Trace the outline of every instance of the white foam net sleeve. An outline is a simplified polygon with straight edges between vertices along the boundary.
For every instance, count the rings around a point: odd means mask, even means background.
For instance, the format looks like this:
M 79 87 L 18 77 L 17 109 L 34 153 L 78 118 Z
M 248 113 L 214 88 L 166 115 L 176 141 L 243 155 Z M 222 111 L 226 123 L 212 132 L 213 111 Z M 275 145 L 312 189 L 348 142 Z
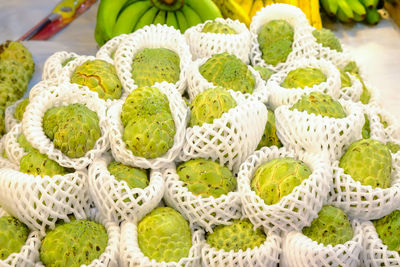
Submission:
M 120 101 L 110 107 L 107 112 L 109 136 L 113 155 L 116 160 L 126 165 L 139 167 L 142 168 L 148 168 L 157 169 L 167 165 L 172 162 L 177 157 L 181 150 L 185 139 L 186 126 L 189 118 L 188 109 L 183 99 L 177 90 L 174 84 L 164 82 L 160 83 L 156 83 L 153 85 L 166 95 L 169 101 L 169 106 L 175 125 L 176 132 L 174 138 L 174 144 L 165 154 L 158 158 L 148 159 L 134 155 L 131 150 L 128 149 L 122 138 L 124 130 L 120 116 L 122 111 L 123 101 Z
M 343 244 L 339 244 L 335 246 L 329 245 L 325 246 L 321 243 L 314 241 L 300 232 L 289 232 L 283 240 L 282 266 L 304 267 L 305 266 L 342 266 L 355 267 L 360 265 L 360 255 L 362 251 L 362 244 L 363 234 L 360 222 L 354 219 L 350 222 L 353 228 L 353 238 Z
M 283 232 L 287 232 L 295 230 L 300 230 L 305 226 L 310 224 L 317 215 L 323 204 L 327 200 L 331 182 L 331 170 L 328 162 L 318 155 L 303 153 L 297 153 L 285 147 L 279 149 L 275 146 L 271 147 L 264 147 L 253 154 L 241 165 L 238 175 L 238 187 L 242 202 L 243 212 L 250 220 L 256 228 L 262 226 L 266 232 L 279 230 Z M 289 157 L 303 161 L 312 171 L 310 176 L 293 189 L 291 193 L 281 198 L 278 203 L 271 205 L 265 204 L 264 200 L 255 193 L 251 188 L 251 181 L 255 172 L 259 166 L 271 160 L 284 157 Z
M 50 90 L 53 86 L 57 86 L 59 84 L 58 80 L 52 79 L 50 80 L 43 80 L 34 85 L 29 92 L 29 96 L 30 102 L 38 95 L 42 93 L 43 91 Z
M 249 58 L 251 43 L 250 33 L 245 24 L 242 23 L 237 20 L 225 19 L 221 18 L 217 18 L 213 21 L 222 23 L 227 25 L 236 31 L 236 34 L 206 33 L 202 32 L 204 25 L 211 21 L 207 21 L 197 25 L 186 30 L 185 34 L 186 40 L 189 45 L 193 60 L 200 58 L 209 57 L 215 54 L 226 52 L 233 54 L 243 61 L 245 64 L 249 64 Z
M 5 127 L 7 134 L 16 124 L 20 123 L 19 122 L 14 116 L 15 111 L 18 104 L 24 100 L 22 99 L 20 99 L 13 104 L 9 106 L 5 109 Z
M 186 88 L 186 71 L 192 62 L 190 50 L 183 35 L 177 30 L 175 28 L 164 25 L 156 24 L 158 25 L 150 25 L 146 26 L 132 34 L 128 35 L 126 39 L 121 42 L 115 53 L 114 60 L 117 72 L 122 84 L 128 91 L 132 91 L 138 87 L 132 77 L 132 63 L 136 53 L 145 48 L 165 48 L 173 51 L 179 55 L 180 61 L 180 74 L 179 79 L 175 84 L 178 91 L 183 94 Z
M 192 227 L 194 225 L 198 225 L 204 228 L 208 232 L 213 232 L 213 226 L 223 224 L 229 224 L 230 219 L 239 219 L 241 216 L 241 200 L 238 192 L 230 192 L 219 197 L 218 198 L 197 196 L 188 190 L 188 188 L 184 186 L 177 173 L 174 165 L 170 168 L 164 170 L 163 174 L 165 181 L 165 192 L 164 199 L 167 204 L 177 210 L 188 219 Z
M 346 101 L 339 99 L 339 101 L 347 115 L 345 118 L 338 119 L 336 118 L 312 114 L 310 114 L 306 111 L 301 112 L 296 109 L 290 111 L 290 106 L 280 106 L 275 110 L 277 134 L 281 142 L 286 146 L 299 151 L 304 150 L 310 153 L 324 154 L 332 160 L 339 159 L 342 155 L 344 150 L 352 143 L 361 138 L 361 130 L 364 124 L 364 116 L 362 112 L 361 106 L 350 101 Z
M 20 134 L 22 134 L 22 125 L 20 122 L 19 124 L 15 125 L 13 129 L 8 133 L 7 134 L 5 138 L 5 150 L 10 161 L 17 165 L 20 165 L 20 162 L 21 158 L 27 154 L 24 150 L 20 145 L 17 140 Z
M 127 34 L 122 34 L 117 36 L 116 36 L 108 41 L 98 50 L 96 54 L 96 58 L 105 60 L 105 61 L 109 62 L 113 62 L 115 53 L 121 42 L 125 40 L 128 36 Z
M 146 188 L 129 188 L 128 184 L 124 181 L 117 181 L 114 176 L 110 174 L 107 168 L 108 164 L 112 161 L 111 157 L 106 157 L 102 158 L 98 158 L 89 168 L 89 191 L 95 204 L 102 216 L 115 222 L 119 223 L 125 220 L 140 220 L 148 213 L 156 207 L 163 197 L 164 191 L 164 180 L 160 172 L 153 170 L 150 175 L 149 184 Z
M 252 249 L 248 248 L 246 251 L 240 250 L 236 252 L 232 250 L 230 251 L 226 251 L 223 249 L 217 249 L 212 247 L 205 242 L 201 252 L 202 252 L 202 266 L 253 266 L 255 267 L 278 266 L 279 261 L 282 250 L 282 240 L 280 236 L 273 232 L 267 234 L 267 237 L 264 243 L 259 246 Z
M 259 65 L 270 69 L 275 72 L 286 68 L 288 64 L 304 57 L 315 57 L 317 52 L 315 48 L 315 43 L 314 38 L 312 35 L 312 28 L 309 24 L 305 14 L 298 8 L 294 6 L 285 4 L 271 4 L 261 9 L 253 18 L 250 26 L 251 40 L 251 47 L 250 58 L 253 66 Z M 276 66 L 270 65 L 265 62 L 262 57 L 262 53 L 260 50 L 258 42 L 258 34 L 264 24 L 265 24 L 272 20 L 285 20 L 294 28 L 294 40 L 292 45 L 292 49 L 285 62 L 278 63 Z
M 139 247 L 138 242 L 137 224 L 133 222 L 129 221 L 122 222 L 121 231 L 120 249 L 121 253 L 121 266 L 130 266 L 163 267 L 175 267 L 179 266 L 192 267 L 201 266 L 201 251 L 202 245 L 204 241 L 204 234 L 203 230 L 197 229 L 192 229 L 191 233 L 192 235 L 192 246 L 190 249 L 188 257 L 181 258 L 178 262 L 156 262 L 153 258 L 152 260 L 143 254 Z
M 318 58 L 322 58 L 331 62 L 337 67 L 341 69 L 345 67 L 350 61 L 354 61 L 354 60 L 346 46 L 341 43 L 342 48 L 343 52 L 338 52 L 337 50 L 331 49 L 332 48 L 322 46 L 322 44 L 316 42 L 316 41 L 313 35 L 315 43 L 314 43 L 317 53 L 316 57 Z M 315 30 L 315 28 L 312 29 Z
M 351 86 L 349 87 L 344 87 L 340 89 L 340 93 L 339 98 L 346 100 L 350 100 L 351 101 L 356 102 L 360 101 L 360 97 L 362 93 L 362 85 L 359 79 L 353 75 L 349 73 L 346 73 L 349 75 L 351 82 Z
M 64 175 L 56 175 L 52 177 L 46 176 L 43 177 L 30 175 L 14 170 L 5 168 L 0 170 L 0 205 L 10 214 L 17 218 L 28 226 L 31 230 L 39 230 L 43 235 L 47 227 L 54 228 L 57 219 L 67 219 L 69 214 L 74 214 L 76 218 L 84 218 L 85 212 L 91 203 L 87 186 L 87 174 L 80 171 Z
M 254 152 L 263 134 L 267 119 L 267 110 L 266 106 L 251 95 L 244 95 L 239 92 L 228 90 L 237 103 L 237 106 L 224 113 L 220 118 L 214 119 L 213 123 L 204 123 L 200 126 L 189 127 L 186 131 L 185 142 L 179 158 L 183 162 L 195 158 L 211 158 L 214 160 L 218 160 L 220 164 L 225 165 L 235 173 L 238 171 L 240 165 L 250 154 Z
M 271 76 L 267 83 L 267 88 L 270 93 L 269 101 L 268 102 L 272 109 L 274 109 L 282 105 L 293 105 L 303 96 L 313 92 L 320 92 L 328 94 L 337 100 L 340 94 L 340 72 L 333 64 L 325 60 L 309 59 L 304 58 L 289 64 L 288 63 L 287 68 L 276 73 Z M 281 85 L 290 71 L 300 68 L 304 68 L 305 67 L 311 67 L 320 69 L 326 77 L 326 81 L 311 87 L 297 88 L 283 88 Z
M 45 61 L 42 74 L 42 80 L 57 80 L 60 74 L 69 62 L 63 66 L 64 63 L 68 60 L 78 57 L 78 55 L 72 52 L 60 51 L 61 52 L 57 52 L 52 55 Z
M 30 102 L 26 108 L 23 118 L 23 132 L 28 142 L 30 142 L 34 148 L 38 149 L 42 154 L 46 154 L 51 159 L 57 162 L 62 166 L 79 170 L 85 168 L 96 158 L 100 156 L 103 152 L 109 148 L 108 130 L 106 126 L 107 122 L 106 115 L 106 105 L 104 101 L 98 98 L 97 93 L 87 90 L 83 90 L 79 85 L 66 83 L 50 87 L 39 94 Z M 76 103 L 80 103 L 84 105 L 89 109 L 97 113 L 99 120 L 99 125 L 101 132 L 101 136 L 96 142 L 93 148 L 82 157 L 78 158 L 71 158 L 63 154 L 59 149 L 55 148 L 54 144 L 45 134 L 42 127 L 42 120 L 46 111 L 52 107 L 63 106 Z
M 398 132 L 400 126 L 398 120 L 391 114 L 382 108 L 377 106 L 375 106 L 368 104 L 370 105 L 363 105 L 364 114 L 366 114 L 369 120 L 370 124 L 370 138 L 378 140 L 384 143 L 390 140 L 399 138 L 397 131 Z M 386 126 L 383 122 L 385 122 Z
M 12 163 L 8 158 L 8 156 L 5 150 L 5 143 L 6 135 L 4 135 L 0 140 L 0 169 L 3 168 L 9 168 L 14 170 L 18 170 L 19 169 L 19 165 Z M 2 157 L 4 156 L 4 152 L 6 154 L 7 158 Z M 1 203 L 0 206 L 1 208 Z

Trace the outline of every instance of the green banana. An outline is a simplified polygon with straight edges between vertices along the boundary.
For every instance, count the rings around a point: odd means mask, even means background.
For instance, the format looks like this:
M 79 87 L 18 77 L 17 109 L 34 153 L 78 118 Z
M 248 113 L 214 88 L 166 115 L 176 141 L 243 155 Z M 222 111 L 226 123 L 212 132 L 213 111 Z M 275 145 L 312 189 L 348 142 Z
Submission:
M 152 24 L 153 21 L 156 15 L 159 10 L 155 7 L 152 7 L 144 13 L 139 19 L 134 29 L 134 31 L 144 27 L 144 26 Z
M 183 33 L 184 33 L 189 26 L 183 13 L 181 10 L 177 10 L 175 14 L 178 22 L 179 28 L 182 34 Z
M 200 17 L 203 22 L 207 20 L 214 20 L 215 18 L 222 17 L 220 10 L 212 0 L 185 0 L 185 5 L 189 5 L 193 10 L 195 10 Z
M 367 13 L 366 18 L 367 23 L 372 24 L 370 25 L 375 25 L 379 22 L 381 18 L 379 12 L 378 13 L 377 9 L 367 9 Z
M 187 1 L 183 0 L 150 0 L 150 1 L 157 9 L 167 11 L 173 11 L 181 9 L 184 4 Z
M 361 4 L 359 0 L 347 0 L 347 2 L 351 8 L 353 12 L 355 22 L 356 21 L 363 21 L 366 16 L 366 11 L 365 7 Z
M 378 4 L 379 0 L 361 0 L 361 3 L 368 9 L 376 9 L 376 8 Z
M 202 23 L 202 21 L 200 17 L 192 8 L 187 5 L 184 5 L 181 9 L 185 17 L 189 27 L 195 26 L 196 25 Z
M 163 10 L 160 10 L 156 16 L 155 17 L 153 22 L 151 23 L 155 25 L 160 24 L 162 25 L 165 24 L 166 20 L 166 16 L 168 14 L 166 14 L 167 12 Z
M 128 0 L 101 0 L 98 8 L 96 22 L 97 20 L 96 27 L 98 28 L 98 32 L 102 34 L 104 38 L 97 38 L 99 39 L 103 39 L 107 40 L 112 38 L 113 28 L 116 22 L 118 14 L 127 1 Z
M 94 36 L 97 43 L 99 47 L 100 47 L 105 44 L 107 40 L 106 40 L 104 36 L 105 36 L 104 32 L 101 31 L 103 30 L 101 30 L 99 25 L 97 23 L 95 29 L 95 34 Z
M 321 0 L 321 2 L 322 6 L 329 16 L 335 16 L 337 12 L 338 8 L 338 2 L 335 0 Z
M 169 26 L 171 26 L 178 30 L 179 30 L 179 26 L 176 18 L 175 13 L 174 11 L 168 11 L 167 13 L 166 24 Z
M 353 18 L 353 11 L 349 4 L 348 4 L 346 0 L 337 0 L 339 8 L 338 7 L 337 17 L 343 22 L 351 22 Z
M 345 14 L 343 10 L 339 8 L 337 13 L 336 15 L 339 20 L 344 23 L 349 23 L 353 21 L 354 16 L 354 14 L 351 18 L 346 15 L 348 14 Z

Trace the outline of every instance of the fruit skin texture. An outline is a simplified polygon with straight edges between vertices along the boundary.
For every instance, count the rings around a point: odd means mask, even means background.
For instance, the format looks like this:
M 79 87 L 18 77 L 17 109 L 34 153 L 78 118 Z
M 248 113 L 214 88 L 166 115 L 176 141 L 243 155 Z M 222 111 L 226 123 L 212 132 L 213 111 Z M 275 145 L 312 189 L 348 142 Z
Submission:
M 400 151 L 400 145 L 393 142 L 387 142 L 386 145 L 392 154 L 393 153 L 398 153 L 396 152 Z
M 352 85 L 350 77 L 347 73 L 339 69 L 340 73 L 341 84 L 341 88 L 350 87 Z
M 330 245 L 334 246 L 339 244 L 343 244 L 353 238 L 353 230 L 349 220 L 345 212 L 340 209 L 333 206 L 325 205 L 319 212 L 317 218 L 313 220 L 310 226 L 304 227 L 302 231 L 304 235 L 319 243 L 326 245 L 324 246 Z
M 264 133 L 256 149 L 258 150 L 265 146 L 267 147 L 274 146 L 281 147 L 283 146 L 276 133 L 275 118 L 274 112 L 268 109 L 268 115 L 266 125 L 264 131 Z
M 359 74 L 359 69 L 355 61 L 350 61 L 343 69 L 343 71 L 348 72 L 349 72 L 355 76 L 359 79 L 362 85 L 362 93 L 360 97 L 360 100 L 362 104 L 368 104 L 370 100 L 371 96 L 371 93 L 364 83 L 360 75 Z
M 158 207 L 144 217 L 138 224 L 138 243 L 140 249 L 144 255 L 159 262 L 165 261 L 166 262 L 178 262 L 181 258 L 188 257 L 190 249 L 192 245 L 190 228 L 188 223 L 180 213 L 169 207 Z
M 10 254 L 15 253 L 20 253 L 21 249 L 25 244 L 29 234 L 29 230 L 27 226 L 14 217 L 8 216 L 0 217 L 0 260 L 5 260 Z
M 32 146 L 27 140 L 24 134 L 23 133 L 19 135 L 17 139 L 18 144 L 24 149 L 24 152 L 28 153 L 34 150 L 35 150 Z
M 71 83 L 75 83 L 86 86 L 91 90 L 98 93 L 99 98 L 107 100 L 110 99 L 120 99 L 122 92 L 122 85 L 118 77 L 114 66 L 111 64 L 103 60 L 95 59 L 97 60 L 89 60 L 85 62 L 81 65 L 77 67 L 71 77 Z
M 170 83 L 175 83 L 179 81 L 180 73 L 180 59 L 178 54 L 168 49 L 164 48 L 146 48 L 136 53 L 134 57 L 132 64 L 132 77 L 135 83 L 139 87 L 148 86 L 152 86 L 154 83 L 159 82 L 166 81 Z
M 251 182 L 251 188 L 257 195 L 263 199 L 266 205 L 272 205 L 278 203 L 281 199 L 283 197 L 291 193 L 296 186 L 300 185 L 302 181 L 308 178 L 312 172 L 310 168 L 302 161 L 287 157 L 283 158 L 279 158 L 271 160 L 259 166 L 256 171 Z
M 237 34 L 237 32 L 231 27 L 224 23 L 219 22 L 215 21 L 209 21 L 211 22 L 207 22 L 203 27 L 202 32 L 205 33 L 210 33 L 229 34 Z
M 392 213 L 377 220 L 372 221 L 376 229 L 376 231 L 383 244 L 387 245 L 389 250 L 396 251 L 400 254 L 400 210 L 396 210 L 392 212 Z
M 365 140 L 366 139 L 370 138 L 370 122 L 367 115 L 365 114 L 364 113 L 365 122 L 362 129 L 362 136 Z
M 179 178 L 184 184 L 193 194 L 204 197 L 208 197 L 212 196 L 216 198 L 235 190 L 237 184 L 236 179 L 228 168 L 210 160 L 198 158 L 190 160 L 179 165 L 176 170 Z
M 29 103 L 29 98 L 26 98 L 18 104 L 15 111 L 14 116 L 18 121 L 22 121 L 23 115 L 27 106 Z
M 23 66 L 20 62 L 10 59 L 0 60 L 0 82 L 5 83 L 12 88 L 12 92 L 16 97 L 18 99 L 22 97 L 27 89 L 29 80 L 30 78 L 28 74 L 25 70 Z
M 64 175 L 68 173 L 66 169 L 58 164 L 58 163 L 48 158 L 48 156 L 40 153 L 38 150 L 35 149 L 30 152 L 21 158 L 20 163 L 20 171 L 24 173 L 36 176 L 39 175 L 43 177 L 47 175 L 51 177 L 57 175 Z
M 297 109 L 299 112 L 306 111 L 310 114 L 325 116 L 339 119 L 347 116 L 343 108 L 339 102 L 331 98 L 329 95 L 318 92 L 312 92 L 309 94 L 304 96 L 297 101 L 290 109 L 291 110 Z
M 323 28 L 321 29 L 317 29 L 312 32 L 313 35 L 316 39 L 317 43 L 320 43 L 323 47 L 327 47 L 331 49 L 340 52 L 344 51 L 343 50 L 340 41 L 332 31 L 328 29 Z
M 3 110 L 3 112 L 6 108 L 7 107 L 12 104 L 16 101 L 18 100 L 19 96 L 18 94 L 14 92 L 14 88 L 12 84 L 11 86 L 8 81 L 2 81 L 0 76 L 0 110 Z M 1 73 L 0 75 L 1 77 Z
M 30 79 L 34 73 L 35 65 L 33 60 L 32 55 L 26 47 L 19 42 L 9 40 L 4 43 L 0 45 L 0 60 L 8 59 L 12 59 L 21 63 L 22 64 Z
M 237 106 L 237 104 L 235 100 L 228 91 L 220 87 L 211 88 L 200 93 L 195 97 L 190 106 L 190 110 L 191 110 L 189 126 L 192 127 L 196 125 L 200 126 L 204 123 L 212 123 L 216 119 L 221 117 L 224 113 Z
M 264 81 L 268 81 L 270 77 L 275 73 L 267 68 L 266 68 L 258 65 L 253 67 L 256 71 L 258 71 L 261 76 L 261 77 Z
M 350 175 L 355 181 L 359 181 L 363 185 L 369 185 L 373 188 L 387 188 L 391 186 L 392 157 L 388 147 L 384 144 L 378 141 L 370 139 L 361 139 L 351 144 L 345 153 L 341 158 L 339 163 L 339 167 L 343 168 L 344 172 Z
M 216 86 L 222 87 L 226 89 L 231 89 L 235 91 L 239 91 L 243 93 L 252 93 L 255 87 L 256 82 L 254 77 L 249 69 L 247 65 L 234 55 L 229 54 L 226 52 L 214 55 L 210 58 L 202 65 L 199 67 L 199 71 L 202 76 L 207 80 L 212 83 Z
M 115 176 L 116 180 L 121 181 L 126 181 L 130 189 L 137 188 L 141 188 L 143 189 L 148 186 L 149 182 L 147 171 L 143 169 L 127 166 L 115 161 L 113 161 L 107 167 L 110 174 Z
M 0 137 L 1 137 L 6 133 L 5 128 L 5 114 L 3 110 L 1 108 L 0 110 Z
M 266 241 L 266 236 L 264 232 L 259 228 L 255 230 L 253 225 L 247 218 L 242 220 L 238 219 L 233 220 L 231 225 L 219 225 L 214 228 L 212 233 L 208 234 L 206 238 L 206 242 L 211 246 L 219 250 L 222 249 L 227 252 L 232 251 L 238 252 L 240 250 L 244 251 L 248 249 L 248 248 L 252 249 L 261 245 Z
M 78 267 L 84 264 L 88 265 L 102 254 L 107 246 L 108 238 L 107 232 L 104 226 L 88 220 L 72 220 L 68 223 L 58 223 L 54 229 L 49 231 L 44 238 L 40 250 L 40 259 L 46 267 L 57 266 L 65 266 Z
M 306 87 L 313 87 L 313 86 L 321 83 L 326 81 L 326 77 L 324 73 L 319 69 L 310 67 L 306 67 L 304 68 L 300 68 L 290 71 L 287 75 L 285 79 L 281 84 L 282 87 L 290 89 L 293 88 L 299 88 L 303 89 Z

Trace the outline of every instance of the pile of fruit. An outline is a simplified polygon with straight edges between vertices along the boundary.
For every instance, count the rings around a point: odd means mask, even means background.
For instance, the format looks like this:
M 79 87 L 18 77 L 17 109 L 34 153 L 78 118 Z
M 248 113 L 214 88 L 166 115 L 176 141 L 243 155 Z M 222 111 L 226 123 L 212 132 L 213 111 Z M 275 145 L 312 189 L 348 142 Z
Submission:
M 362 70 L 331 31 L 314 29 L 299 8 L 283 4 L 274 4 L 263 8 L 253 19 L 249 31 L 241 22 L 218 18 L 189 29 L 186 35 L 167 25 L 148 25 L 132 34 L 116 36 L 101 47 L 96 56 L 86 56 L 65 52 L 54 53 L 46 62 L 41 81 L 32 88 L 28 99 L 7 107 L 6 114 L 15 117 L 12 127 L 0 141 L 0 263 L 17 266 L 216 266 L 360 266 L 400 264 L 400 125 L 379 103 L 379 92 L 369 85 Z M 11 71 L 4 76 L 17 83 L 19 72 Z M 234 51 L 239 39 L 243 50 Z M 193 53 L 200 46 L 204 53 Z

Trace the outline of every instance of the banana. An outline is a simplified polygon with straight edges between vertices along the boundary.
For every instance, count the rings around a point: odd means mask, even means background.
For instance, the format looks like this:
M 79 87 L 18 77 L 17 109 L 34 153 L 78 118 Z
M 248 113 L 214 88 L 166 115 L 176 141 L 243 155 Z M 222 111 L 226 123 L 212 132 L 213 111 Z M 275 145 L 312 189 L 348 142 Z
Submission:
M 377 7 L 379 0 L 361 0 L 361 3 L 368 9 L 375 9 Z
M 221 11 L 222 15 L 226 18 L 228 17 L 232 19 L 237 19 L 242 22 L 249 26 L 251 21 L 250 17 L 248 15 L 242 8 L 238 3 L 233 0 L 214 0 L 214 3 L 218 6 Z
M 347 2 L 346 0 L 337 0 L 338 2 L 339 8 L 337 13 L 338 19 L 344 22 L 350 22 L 353 18 L 353 11 L 350 6 Z M 340 16 L 339 18 L 339 14 L 340 12 Z
M 107 41 L 104 36 L 104 34 L 97 23 L 96 22 L 95 32 L 94 36 L 97 43 L 100 48 L 106 41 Z
M 366 10 L 364 6 L 358 1 L 360 0 L 347 0 L 347 2 L 353 11 L 354 19 L 356 21 L 363 21 L 366 16 Z
M 181 10 L 177 10 L 175 14 L 178 22 L 179 28 L 182 34 L 183 33 L 184 33 L 189 26 L 187 21 L 182 11 Z
M 310 0 L 310 7 L 309 16 L 307 16 L 311 25 L 317 29 L 321 29 L 322 27 L 322 22 L 320 13 L 320 9 L 319 0 Z
M 244 12 L 250 15 L 251 13 L 252 8 L 254 5 L 254 3 L 258 0 L 242 0 L 241 2 L 240 0 L 240 4 L 237 0 L 236 3 L 237 1 L 242 8 L 243 8 Z M 263 5 L 264 7 L 264 2 Z
M 250 17 L 251 18 L 256 15 L 256 13 L 264 7 L 264 4 L 262 0 L 255 0 L 252 5 L 250 13 L 248 13 Z
M 341 22 L 348 23 L 352 22 L 354 16 L 350 17 L 348 17 L 346 13 L 339 7 L 339 8 L 336 15 L 337 17 Z
M 222 17 L 221 13 L 219 9 L 215 3 L 211 0 L 185 0 L 185 6 L 187 5 L 191 8 L 196 11 L 196 12 L 200 17 L 203 22 L 207 20 L 214 20 L 215 18 Z
M 167 13 L 166 24 L 169 26 L 171 26 L 178 30 L 179 30 L 179 26 L 176 18 L 175 13 L 174 11 L 168 11 Z
M 372 25 L 376 25 L 380 20 L 381 17 L 380 16 L 379 11 L 378 13 L 377 9 L 367 9 L 366 13 L 367 13 L 366 17 L 366 21 L 370 24 Z
M 166 20 L 166 16 L 168 14 L 166 14 L 167 12 L 163 10 L 160 10 L 156 15 L 152 23 L 153 24 L 158 25 L 156 24 L 161 24 L 161 25 L 165 24 Z
M 173 11 L 181 9 L 185 2 L 184 0 L 168 0 L 170 1 L 164 0 L 150 0 L 150 1 L 154 7 L 155 6 L 157 9 L 162 10 L 169 11 Z
M 127 1 L 128 0 L 101 0 L 98 8 L 96 21 L 97 21 L 98 32 L 100 32 L 104 35 L 104 39 L 111 39 L 113 31 L 113 28 L 116 22 L 118 14 Z
M 155 17 L 159 10 L 155 7 L 153 6 L 144 13 L 139 19 L 135 26 L 134 31 L 144 27 L 144 26 L 152 24 L 153 21 Z
M 323 7 L 326 12 L 329 16 L 335 16 L 337 12 L 338 8 L 338 4 L 337 0 L 321 0 L 322 7 Z
M 196 25 L 202 23 L 202 21 L 200 17 L 190 6 L 186 5 L 184 5 L 181 10 L 183 13 L 187 22 L 189 27 L 195 26 Z

